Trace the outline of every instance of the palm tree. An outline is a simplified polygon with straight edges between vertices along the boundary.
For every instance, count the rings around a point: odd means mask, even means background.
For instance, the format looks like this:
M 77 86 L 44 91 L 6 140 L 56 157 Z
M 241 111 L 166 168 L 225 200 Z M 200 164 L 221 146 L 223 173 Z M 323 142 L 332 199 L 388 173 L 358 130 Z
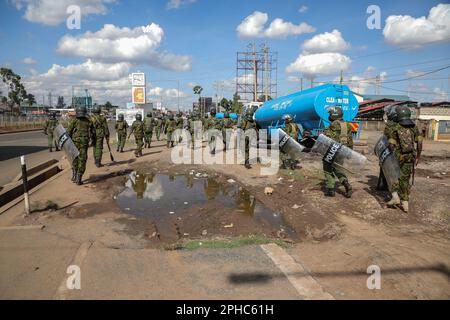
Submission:
M 197 85 L 193 87 L 193 90 L 194 94 L 198 94 L 199 107 L 201 112 L 201 116 L 203 119 L 204 113 L 201 106 L 201 96 L 200 98 L 201 93 L 203 90 L 203 88 L 199 85 Z

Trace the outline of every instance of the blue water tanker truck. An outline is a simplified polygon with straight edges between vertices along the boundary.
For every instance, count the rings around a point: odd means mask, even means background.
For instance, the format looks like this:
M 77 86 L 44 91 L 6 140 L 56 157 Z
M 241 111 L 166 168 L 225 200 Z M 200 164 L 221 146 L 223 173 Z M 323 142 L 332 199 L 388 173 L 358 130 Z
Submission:
M 357 100 L 347 85 L 335 84 L 326 84 L 267 101 L 260 106 L 254 114 L 254 118 L 259 128 L 264 129 L 275 129 L 284 127 L 283 115 L 288 114 L 292 116 L 294 122 L 300 125 L 301 129 L 300 136 L 305 129 L 312 133 L 313 137 L 319 135 L 324 129 L 330 125 L 329 119 L 328 108 L 335 106 L 341 107 L 343 111 L 343 117 L 344 121 L 352 122 L 358 113 L 359 105 Z M 352 126 L 356 135 L 359 127 L 357 122 L 354 122 Z

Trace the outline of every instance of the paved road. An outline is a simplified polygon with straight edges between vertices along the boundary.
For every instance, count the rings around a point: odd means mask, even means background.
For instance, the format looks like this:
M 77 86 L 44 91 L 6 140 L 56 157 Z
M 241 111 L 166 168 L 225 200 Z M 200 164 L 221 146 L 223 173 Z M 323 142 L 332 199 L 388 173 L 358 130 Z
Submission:
M 19 174 L 21 169 L 19 159 L 21 155 L 27 155 L 27 166 L 30 167 L 51 159 L 59 159 L 63 156 L 62 152 L 48 152 L 47 141 L 47 136 L 40 131 L 31 131 L 22 133 L 0 134 L 0 187 L 8 183 Z

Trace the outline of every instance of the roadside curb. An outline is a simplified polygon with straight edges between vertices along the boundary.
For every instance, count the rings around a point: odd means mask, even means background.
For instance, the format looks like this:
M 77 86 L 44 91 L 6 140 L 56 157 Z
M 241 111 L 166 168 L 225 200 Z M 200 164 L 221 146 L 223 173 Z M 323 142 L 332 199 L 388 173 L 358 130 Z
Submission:
M 34 128 L 36 129 L 31 129 L 11 131 L 0 131 L 0 135 L 5 134 L 22 133 L 27 132 L 40 131 L 44 129 L 42 128 Z

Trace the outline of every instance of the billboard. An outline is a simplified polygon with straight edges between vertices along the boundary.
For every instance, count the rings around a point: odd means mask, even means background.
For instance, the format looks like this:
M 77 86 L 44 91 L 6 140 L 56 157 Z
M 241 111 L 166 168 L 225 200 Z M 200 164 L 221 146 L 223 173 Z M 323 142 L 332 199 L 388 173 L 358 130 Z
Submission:
M 132 73 L 132 86 L 145 86 L 145 74 L 143 73 Z
M 145 104 L 146 100 L 145 101 L 146 92 L 145 87 L 132 87 L 132 102 L 138 104 Z
M 118 115 L 121 114 L 125 115 L 124 116 L 124 119 L 130 127 L 132 124 L 134 120 L 135 122 L 135 118 L 136 114 L 140 113 L 144 119 L 144 110 L 142 109 L 116 109 L 116 120 L 118 119 Z
M 136 107 L 136 105 L 135 104 L 131 102 L 127 102 L 126 104 L 126 108 L 128 109 L 132 109 Z

